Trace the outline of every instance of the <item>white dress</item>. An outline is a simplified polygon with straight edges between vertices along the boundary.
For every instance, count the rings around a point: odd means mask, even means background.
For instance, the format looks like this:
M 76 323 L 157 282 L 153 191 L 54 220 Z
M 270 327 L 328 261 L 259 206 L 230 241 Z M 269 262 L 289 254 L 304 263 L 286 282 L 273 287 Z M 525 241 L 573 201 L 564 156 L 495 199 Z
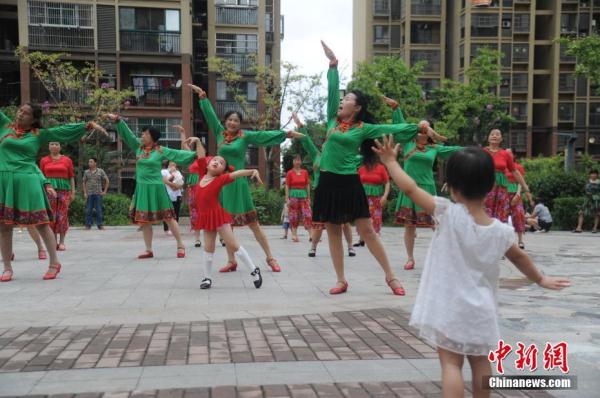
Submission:
M 477 225 L 465 206 L 453 203 L 444 198 L 436 197 L 434 216 L 437 226 L 429 248 L 414 308 L 411 316 L 410 325 L 417 328 L 421 337 L 437 346 L 453 352 L 468 355 L 488 355 L 490 349 L 497 344 L 500 337 L 497 319 L 497 293 L 500 268 L 499 261 L 514 242 L 514 233 L 512 228 L 495 219 L 489 226 Z

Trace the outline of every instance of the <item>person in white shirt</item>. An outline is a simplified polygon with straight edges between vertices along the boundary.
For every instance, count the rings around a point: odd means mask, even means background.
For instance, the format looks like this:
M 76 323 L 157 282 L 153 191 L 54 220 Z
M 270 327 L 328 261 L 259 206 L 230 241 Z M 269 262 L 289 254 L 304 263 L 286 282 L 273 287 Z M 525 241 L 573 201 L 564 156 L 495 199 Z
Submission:
M 418 328 L 420 337 L 436 346 L 442 369 L 442 393 L 444 397 L 461 397 L 464 392 L 462 369 L 465 355 L 470 364 L 472 372 L 472 393 L 474 397 L 489 397 L 491 391 L 483 385 L 484 377 L 492 374 L 488 355 L 499 340 L 497 292 L 500 271 L 499 262 L 504 255 L 524 274 L 541 287 L 558 290 L 567 287 L 570 283 L 567 279 L 546 276 L 537 269 L 527 254 L 514 243 L 513 228 L 489 217 L 485 212 L 484 201 L 487 194 L 493 188 L 495 181 L 493 160 L 481 148 L 469 147 L 454 153 L 446 163 L 446 175 L 448 187 L 453 201 L 432 195 L 420 188 L 402 169 L 397 161 L 399 146 L 394 146 L 392 136 L 384 138 L 384 144 L 377 142 L 375 150 L 387 168 L 391 177 L 401 191 L 426 212 L 434 217 L 436 227 L 429 249 L 409 325 Z
M 161 171 L 166 187 L 168 195 L 173 204 L 177 221 L 179 221 L 179 216 L 183 191 L 184 179 L 182 173 L 177 169 L 177 165 L 171 161 L 165 162 Z M 170 234 L 170 232 L 167 224 L 163 222 L 163 228 L 166 234 Z

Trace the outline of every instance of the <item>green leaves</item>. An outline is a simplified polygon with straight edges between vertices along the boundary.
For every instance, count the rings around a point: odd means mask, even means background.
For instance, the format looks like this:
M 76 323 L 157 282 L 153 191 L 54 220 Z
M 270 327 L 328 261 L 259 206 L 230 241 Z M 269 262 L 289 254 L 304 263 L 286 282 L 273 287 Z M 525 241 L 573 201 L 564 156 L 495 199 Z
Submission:
M 594 33 L 589 36 L 580 38 L 563 38 L 559 39 L 560 44 L 566 45 L 566 55 L 575 56 L 577 60 L 576 67 L 576 74 L 582 76 L 589 78 L 594 85 L 600 85 L 600 36 Z

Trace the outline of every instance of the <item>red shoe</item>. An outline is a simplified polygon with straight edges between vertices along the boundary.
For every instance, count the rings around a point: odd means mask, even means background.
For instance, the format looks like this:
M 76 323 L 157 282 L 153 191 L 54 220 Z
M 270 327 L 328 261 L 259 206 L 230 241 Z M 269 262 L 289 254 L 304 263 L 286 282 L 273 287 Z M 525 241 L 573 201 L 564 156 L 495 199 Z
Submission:
M 386 280 L 386 282 L 391 289 L 394 295 L 403 296 L 405 295 L 405 291 L 403 287 L 402 286 L 395 288 L 391 286 L 392 281 L 396 281 L 401 282 L 396 278 L 394 278 L 390 280 Z
M 335 288 L 330 289 L 329 293 L 332 295 L 334 295 L 341 294 L 346 292 L 348 288 L 348 284 L 345 280 L 344 282 L 338 282 L 338 285 L 342 284 L 341 288 L 340 286 L 333 287 Z
M 13 271 L 11 270 L 7 270 L 3 272 L 0 278 L 0 282 L 8 282 L 12 280 L 13 275 Z
M 177 250 L 177 258 L 185 258 L 185 248 L 183 247 L 178 247 Z
M 281 268 L 277 262 L 274 258 L 271 258 L 266 261 L 268 266 L 271 267 L 272 271 L 275 272 L 281 272 Z
M 152 251 L 147 251 L 142 254 L 138 255 L 138 259 L 144 259 L 153 258 L 154 256 Z
M 230 272 L 235 272 L 237 268 L 237 262 L 228 261 L 226 265 L 219 270 L 219 272 L 223 273 Z
M 410 270 L 414 269 L 415 263 L 415 261 L 414 260 L 410 260 L 404 265 L 404 269 L 406 270 Z
M 65 245 L 63 244 L 58 244 L 57 247 L 57 251 L 65 251 L 66 249 Z
M 294 237 L 293 239 L 292 237 L 292 241 L 296 243 L 300 242 L 299 238 L 298 237 Z
M 43 250 L 38 250 L 38 258 L 39 260 L 43 260 L 47 259 L 47 255 L 45 250 L 41 249 Z
M 59 274 L 61 269 L 61 265 L 59 264 L 51 264 L 49 267 L 48 271 L 44 274 L 43 279 L 44 280 L 51 280 L 56 279 L 57 275 Z

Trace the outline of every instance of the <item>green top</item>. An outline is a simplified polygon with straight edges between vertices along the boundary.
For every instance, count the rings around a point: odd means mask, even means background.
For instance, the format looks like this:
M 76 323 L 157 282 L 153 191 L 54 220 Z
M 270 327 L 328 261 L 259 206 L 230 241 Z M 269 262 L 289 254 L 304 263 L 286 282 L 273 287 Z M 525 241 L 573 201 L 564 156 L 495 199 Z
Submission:
M 56 191 L 71 191 L 71 186 L 70 179 L 60 178 L 47 178 L 46 183 L 50 184 Z
M 192 151 L 180 150 L 173 149 L 156 145 L 148 151 L 143 148 L 140 141 L 129 128 L 125 122 L 121 120 L 116 124 L 117 132 L 127 146 L 136 152 L 136 182 L 146 184 L 164 184 L 161 172 L 162 166 L 162 161 L 167 160 L 172 161 L 182 166 L 188 166 L 197 159 L 196 152 Z
M 70 142 L 77 141 L 86 134 L 86 123 L 77 123 L 69 124 L 48 128 L 44 128 L 34 131 L 28 131 L 21 134 L 17 135 L 13 127 L 8 125 L 11 121 L 4 113 L 0 112 L 0 172 L 12 172 L 38 175 L 43 181 L 47 181 L 36 164 L 36 157 L 40 147 L 54 141 L 61 142 Z
M 509 182 L 507 186 L 507 189 L 508 193 L 516 193 L 518 190 L 519 184 L 517 183 L 511 183 Z
M 230 166 L 233 166 L 235 170 L 241 170 L 245 168 L 246 156 L 247 149 L 249 145 L 261 146 L 277 146 L 285 141 L 287 133 L 282 130 L 260 131 L 241 130 L 239 134 L 231 141 L 225 140 L 224 133 L 225 129 L 218 118 L 209 100 L 205 98 L 199 101 L 200 107 L 203 113 L 209 129 L 216 139 L 218 148 L 218 155 L 222 156 Z M 234 215 L 245 214 L 256 210 L 253 202 L 249 185 L 248 179 L 244 178 L 238 178 L 232 183 L 227 185 L 222 188 L 220 197 L 224 208 L 230 213 Z
M 303 199 L 308 197 L 308 193 L 307 193 L 306 189 L 302 189 L 290 188 L 289 190 L 289 194 L 288 196 L 292 198 L 299 198 Z
M 433 176 L 433 166 L 437 157 L 444 159 L 448 158 L 455 152 L 464 148 L 460 146 L 426 145 L 422 150 L 418 149 L 415 142 L 411 141 L 403 146 L 404 162 L 404 169 L 409 176 L 420 186 L 425 185 L 431 185 L 435 186 L 435 182 Z
M 383 196 L 383 195 L 385 191 L 385 183 L 384 185 L 378 184 L 380 185 L 366 184 L 362 184 L 364 189 L 367 196 L 375 196 L 379 197 Z
M 495 184 L 499 186 L 509 187 L 508 186 L 508 178 L 504 172 L 500 171 L 496 171 L 495 174 Z
M 387 134 L 393 134 L 396 142 L 401 143 L 410 142 L 418 133 L 418 125 L 405 123 L 393 124 L 383 124 L 379 125 L 360 122 L 352 126 L 345 132 L 341 132 L 336 115 L 339 104 L 339 76 L 337 68 L 333 67 L 328 70 L 328 97 L 327 114 L 328 118 L 327 129 L 327 140 L 323 146 L 320 166 L 321 170 L 339 174 L 357 174 L 356 155 L 361 144 L 364 140 L 378 138 Z
M 306 127 L 303 127 L 297 130 L 305 135 L 299 140 L 302 146 L 307 153 L 313 163 L 313 176 L 312 187 L 317 188 L 320 175 L 319 164 L 321 158 L 321 154 L 320 152 L 309 135 Z

